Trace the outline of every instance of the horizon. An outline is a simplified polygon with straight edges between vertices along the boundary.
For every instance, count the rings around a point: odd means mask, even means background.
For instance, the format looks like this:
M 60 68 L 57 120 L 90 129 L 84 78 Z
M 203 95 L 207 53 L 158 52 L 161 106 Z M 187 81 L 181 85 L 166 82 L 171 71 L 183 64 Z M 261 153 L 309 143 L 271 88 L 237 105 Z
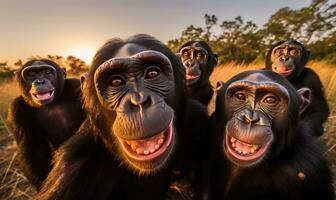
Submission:
M 259 28 L 265 24 L 271 15 L 281 8 L 288 6 L 292 9 L 299 9 L 310 4 L 311 0 L 283 1 L 274 1 L 261 0 L 256 2 L 239 0 L 229 1 L 214 0 L 210 1 L 177 0 L 169 1 L 160 0 L 156 1 L 147 0 L 143 1 L 129 0 L 123 1 L 119 0 L 111 2 L 106 0 L 95 1 L 91 0 L 77 0 L 69 2 L 64 0 L 52 1 L 34 0 L 30 1 L 16 0 L 3 0 L 0 4 L 0 25 L 3 29 L 0 33 L 0 62 L 7 62 L 11 64 L 20 59 L 24 60 L 32 56 L 60 55 L 65 57 L 71 55 L 79 58 L 89 64 L 96 50 L 107 40 L 112 37 L 119 37 L 123 39 L 135 34 L 142 33 L 150 34 L 165 43 L 171 39 L 178 38 L 186 27 L 191 25 L 204 27 L 204 14 L 217 15 L 219 23 L 225 20 L 231 20 L 240 15 L 246 21 L 250 20 L 257 24 Z

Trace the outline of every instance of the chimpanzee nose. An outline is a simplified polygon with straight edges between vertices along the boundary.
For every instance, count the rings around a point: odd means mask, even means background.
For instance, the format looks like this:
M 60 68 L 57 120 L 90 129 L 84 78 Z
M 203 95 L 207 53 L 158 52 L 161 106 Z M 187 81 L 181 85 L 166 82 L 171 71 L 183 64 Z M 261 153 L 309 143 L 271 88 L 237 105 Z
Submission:
M 142 92 L 140 93 L 133 93 L 130 98 L 131 107 L 135 108 L 139 108 L 141 109 L 149 107 L 151 104 L 151 98 L 146 94 Z
M 193 60 L 189 60 L 186 64 L 187 69 L 188 68 L 191 68 L 195 66 L 196 64 L 197 63 Z
M 244 110 L 243 112 L 238 118 L 242 121 L 248 124 L 255 124 L 259 122 L 260 120 L 259 114 L 258 113 L 251 110 Z
M 289 56 L 284 55 L 282 56 L 281 56 L 280 60 L 285 62 L 286 61 L 290 60 L 289 59 Z
M 45 80 L 43 79 L 38 79 L 37 78 L 36 83 L 40 85 L 45 83 Z

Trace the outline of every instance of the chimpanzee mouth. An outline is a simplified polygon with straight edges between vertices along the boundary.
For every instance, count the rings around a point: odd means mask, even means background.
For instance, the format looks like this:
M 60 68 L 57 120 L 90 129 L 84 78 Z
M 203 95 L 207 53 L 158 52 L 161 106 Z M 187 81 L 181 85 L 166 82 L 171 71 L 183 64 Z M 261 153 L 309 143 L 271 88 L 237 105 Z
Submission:
M 123 139 L 119 137 L 118 138 L 124 151 L 125 151 L 128 156 L 135 160 L 142 161 L 148 161 L 156 158 L 164 154 L 172 142 L 173 130 L 173 125 L 172 121 L 171 121 L 167 129 L 151 137 L 145 139 L 137 140 L 129 140 Z
M 251 164 L 261 159 L 264 155 L 269 146 L 270 146 L 271 140 L 269 140 L 266 144 L 260 145 L 262 144 L 253 144 L 244 142 L 232 136 L 228 136 L 228 134 L 226 134 L 225 142 L 226 150 L 227 154 L 235 161 L 239 162 L 239 164 Z
M 273 66 L 273 71 L 278 72 L 276 73 L 280 74 L 284 76 L 287 76 L 291 74 L 293 72 L 293 68 L 285 66 Z
M 38 100 L 39 101 L 47 101 L 53 98 L 54 96 L 54 90 L 50 90 L 48 91 L 40 92 L 33 94 L 34 98 Z
M 186 74 L 186 80 L 190 81 L 188 80 L 194 80 L 199 78 L 199 75 L 192 75 Z

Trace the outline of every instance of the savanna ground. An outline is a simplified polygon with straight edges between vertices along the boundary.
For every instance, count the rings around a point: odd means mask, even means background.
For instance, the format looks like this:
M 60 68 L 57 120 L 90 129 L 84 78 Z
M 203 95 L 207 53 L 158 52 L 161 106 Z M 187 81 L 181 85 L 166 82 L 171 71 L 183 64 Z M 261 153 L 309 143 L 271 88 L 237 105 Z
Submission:
M 7 109 L 10 103 L 18 94 L 18 88 L 16 84 L 13 80 L 0 80 L 0 183 L 0 199 L 31 199 L 35 192 L 33 188 L 29 186 L 29 184 L 18 166 L 16 155 L 16 146 L 12 135 L 6 123 L 6 119 Z M 309 66 L 315 70 L 319 75 L 325 88 L 325 94 L 328 100 L 331 110 L 331 114 L 325 126 L 326 131 L 322 139 L 326 144 L 326 150 L 325 154 L 331 164 L 333 172 L 336 175 L 336 71 L 336 66 L 329 65 L 323 62 L 310 62 Z M 226 80 L 238 73 L 245 70 L 260 68 L 263 65 L 247 65 L 249 66 L 241 65 L 239 66 L 232 64 L 217 66 L 211 77 L 212 84 L 215 84 L 217 80 Z M 336 185 L 336 176 L 334 177 L 334 188 Z

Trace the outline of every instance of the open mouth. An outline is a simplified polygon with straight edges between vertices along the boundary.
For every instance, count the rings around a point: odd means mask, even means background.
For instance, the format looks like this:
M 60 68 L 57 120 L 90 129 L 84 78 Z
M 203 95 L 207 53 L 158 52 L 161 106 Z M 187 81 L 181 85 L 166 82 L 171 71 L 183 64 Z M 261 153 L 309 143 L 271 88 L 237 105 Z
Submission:
M 292 68 L 289 68 L 285 66 L 282 66 L 278 67 L 280 66 L 275 67 L 274 65 L 273 70 L 282 75 L 286 76 L 291 74 L 293 70 Z
M 230 136 L 226 135 L 225 143 L 227 151 L 228 154 L 232 156 L 235 160 L 246 162 L 252 162 L 256 161 L 262 157 L 265 153 L 269 146 L 270 142 L 270 141 L 264 145 L 247 143 L 240 140 L 232 136 Z
M 133 159 L 142 161 L 146 161 L 154 159 L 160 156 L 165 153 L 167 149 L 170 145 L 172 141 L 172 121 L 171 121 L 167 129 L 151 137 L 139 140 L 129 140 L 123 139 L 119 137 L 118 138 L 120 141 L 122 147 L 127 154 L 127 155 Z
M 40 101 L 46 101 L 52 99 L 54 95 L 54 90 L 50 90 L 50 91 L 35 93 L 37 94 L 33 94 L 34 97 Z

